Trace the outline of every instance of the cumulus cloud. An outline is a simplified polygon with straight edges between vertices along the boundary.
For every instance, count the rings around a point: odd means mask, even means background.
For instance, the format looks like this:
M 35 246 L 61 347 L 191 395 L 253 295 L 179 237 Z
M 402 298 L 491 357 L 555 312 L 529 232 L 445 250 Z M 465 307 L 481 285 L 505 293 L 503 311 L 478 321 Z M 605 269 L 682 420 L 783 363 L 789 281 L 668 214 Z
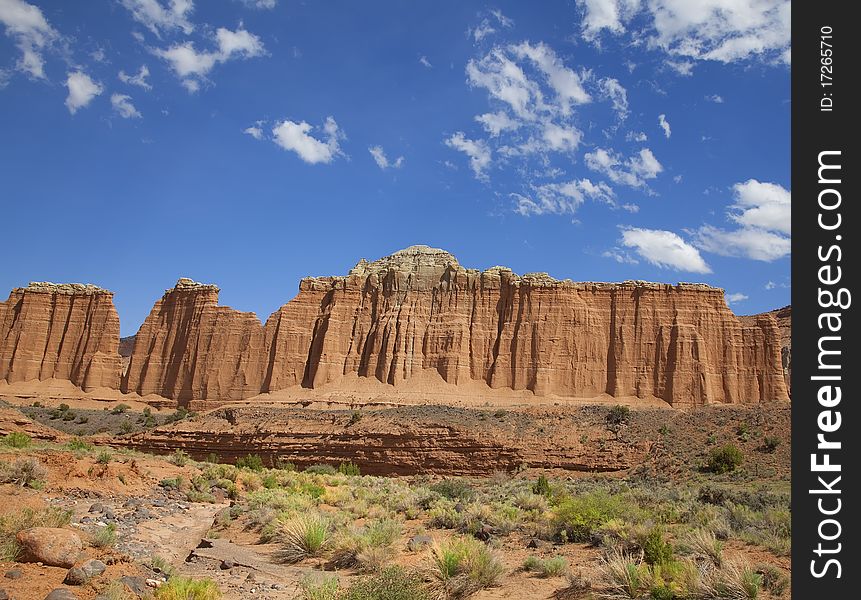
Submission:
M 247 31 L 241 26 L 235 31 L 224 28 L 218 28 L 215 35 L 217 50 L 211 51 L 197 51 L 192 42 L 186 42 L 179 44 L 175 44 L 165 49 L 155 49 L 155 54 L 169 63 L 175 73 L 190 92 L 195 92 L 216 64 L 223 63 L 233 59 L 246 59 L 256 57 L 266 53 L 263 44 L 259 37 Z
M 126 119 L 135 118 L 141 118 L 142 116 L 140 112 L 133 105 L 130 96 L 116 93 L 111 95 L 111 103 L 114 111 L 118 113 L 121 117 Z
M 653 179 L 663 171 L 663 167 L 649 148 L 642 148 L 638 153 L 631 157 L 624 159 L 612 150 L 598 148 L 594 152 L 586 153 L 584 157 L 586 166 L 592 170 L 606 175 L 612 182 L 636 188 L 644 187 L 647 180 Z
M 643 12 L 649 22 L 645 32 L 650 46 L 662 50 L 670 56 L 674 63 L 668 65 L 688 75 L 693 66 L 692 61 L 709 60 L 727 63 L 752 59 L 789 64 L 791 58 L 790 43 L 790 2 L 786 0 L 761 0 L 754 2 L 747 0 L 651 0 L 642 3 L 638 0 L 577 0 L 582 16 L 582 34 L 586 40 L 597 42 L 603 32 L 618 35 L 625 33 L 632 19 Z
M 0 22 L 4 26 L 6 35 L 13 40 L 21 54 L 16 64 L 16 69 L 27 74 L 32 78 L 45 79 L 43 52 L 50 44 L 59 38 L 59 34 L 48 22 L 38 7 L 23 0 L 0 0 Z
M 616 247 L 604 251 L 601 256 L 605 258 L 609 258 L 621 264 L 630 264 L 634 265 L 639 264 L 639 261 L 627 252 Z
M 399 168 L 403 165 L 404 159 L 403 155 L 399 157 L 393 161 L 389 160 L 381 146 L 377 145 L 368 148 L 369 152 L 380 169 L 384 170 L 390 168 Z
M 648 262 L 659 267 L 704 274 L 712 271 L 695 247 L 685 241 L 678 235 L 672 231 L 635 228 L 623 228 L 621 244 L 632 249 L 642 258 Z
M 734 184 L 735 202 L 731 207 L 730 218 L 741 225 L 749 227 L 757 227 L 789 235 L 791 234 L 791 195 L 789 191 L 777 184 L 760 182 L 750 178 L 747 182 Z
M 576 0 L 583 13 L 581 24 L 581 29 L 584 39 L 594 42 L 601 32 L 605 30 L 617 34 L 624 33 L 626 24 L 640 8 L 640 0 Z
M 258 122 L 258 123 L 247 128 L 242 131 L 248 135 L 259 141 L 263 139 L 264 135 L 263 129 L 259 126 L 263 123 Z
M 728 305 L 736 304 L 736 303 L 744 301 L 749 299 L 749 296 L 739 292 L 733 293 L 725 293 L 725 298 Z
M 660 114 L 658 118 L 659 124 L 666 138 L 669 139 L 671 136 L 671 127 L 669 123 L 666 119 L 666 114 Z
M 777 184 L 760 182 L 754 178 L 744 182 L 733 185 L 734 201 L 729 207 L 727 215 L 729 220 L 741 226 L 736 230 L 728 230 L 710 225 L 704 225 L 695 231 L 695 242 L 698 247 L 706 251 L 725 256 L 741 257 L 770 262 L 789 255 L 791 250 L 791 192 Z
M 602 91 L 612 103 L 613 108 L 617 115 L 620 121 L 624 121 L 627 117 L 629 113 L 629 108 L 627 95 L 627 91 L 615 78 L 605 78 L 600 81 L 600 87 Z
M 140 87 L 146 90 L 151 90 L 152 86 L 147 80 L 150 74 L 147 65 L 142 65 L 136 75 L 128 75 L 122 70 L 118 73 L 118 77 L 123 83 Z
M 735 230 L 727 230 L 708 225 L 704 225 L 695 232 L 695 244 L 702 250 L 723 256 L 736 257 L 743 257 L 767 262 L 771 262 L 790 254 L 791 248 L 791 242 L 789 238 L 758 228 L 742 228 Z
M 563 183 L 552 183 L 533 186 L 534 196 L 530 197 L 519 194 L 511 195 L 515 201 L 515 212 L 524 216 L 550 214 L 574 214 L 580 206 L 587 200 L 599 201 L 615 206 L 615 196 L 613 190 L 605 183 L 594 183 L 588 179 L 581 179 Z
M 644 142 L 648 140 L 647 135 L 643 132 L 630 131 L 626 135 L 626 141 L 633 142 Z
M 328 116 L 322 127 L 322 140 L 310 135 L 313 127 L 305 121 L 297 122 L 286 120 L 276 124 L 272 131 L 273 141 L 284 149 L 295 153 L 305 162 L 311 164 L 329 164 L 337 157 L 342 154 L 339 143 L 344 136 L 333 117 Z
M 467 155 L 469 159 L 470 167 L 476 177 L 481 180 L 487 180 L 486 170 L 490 166 L 492 158 L 491 150 L 483 140 L 472 140 L 467 138 L 463 132 L 459 131 L 444 141 L 446 145 Z
M 492 113 L 486 113 L 475 117 L 475 120 L 482 124 L 484 128 L 491 136 L 495 137 L 499 136 L 502 132 L 507 131 L 514 130 L 520 127 L 520 122 L 510 117 L 504 111 L 499 111 Z
M 93 80 L 85 73 L 81 71 L 76 71 L 68 74 L 66 85 L 68 89 L 68 96 L 64 102 L 71 114 L 75 114 L 79 109 L 85 107 L 97 96 L 103 92 L 103 87 L 98 83 Z
M 165 2 L 161 0 L 120 0 L 121 4 L 130 11 L 133 18 L 157 36 L 177 29 L 186 34 L 191 33 L 194 27 L 188 18 L 194 7 L 193 0 L 169 0 Z

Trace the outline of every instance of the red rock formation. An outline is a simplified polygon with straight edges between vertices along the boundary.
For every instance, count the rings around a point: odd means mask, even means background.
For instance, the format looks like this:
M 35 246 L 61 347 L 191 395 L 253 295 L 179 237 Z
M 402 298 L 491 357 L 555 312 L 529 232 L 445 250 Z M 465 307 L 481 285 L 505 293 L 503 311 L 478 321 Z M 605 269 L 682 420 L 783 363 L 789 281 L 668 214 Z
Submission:
M 517 275 L 502 266 L 482 272 L 461 267 L 450 253 L 418 245 L 371 263 L 361 261 L 346 277 L 304 278 L 298 295 L 261 325 L 255 315 L 217 306 L 218 288 L 182 280 L 158 302 L 138 334 L 123 391 L 155 393 L 179 400 L 236 400 L 297 385 L 312 388 L 337 383 L 344 375 L 355 374 L 397 387 L 422 371 L 434 370 L 449 384 L 483 381 L 491 387 L 530 390 L 539 395 L 591 397 L 606 393 L 616 396 L 658 397 L 676 406 L 694 406 L 713 402 L 752 403 L 788 400 L 781 367 L 779 331 L 774 316 L 761 315 L 745 326 L 726 306 L 722 290 L 699 284 L 672 285 L 637 282 L 614 284 L 558 281 L 545 274 Z
M 28 287 L 14 289 L 6 302 L 0 304 L 0 379 L 5 379 L 8 383 L 55 378 L 68 380 L 87 391 L 101 387 L 117 389 L 120 382 L 120 357 L 118 353 L 119 319 L 112 300 L 112 292 L 91 285 L 71 284 L 31 283 Z
M 791 392 L 791 359 L 792 341 L 791 337 L 792 317 L 792 309 L 790 305 L 785 307 L 757 315 L 738 317 L 744 325 L 750 325 L 755 323 L 758 318 L 767 315 L 773 315 L 776 319 L 779 332 L 782 367 L 787 390 Z

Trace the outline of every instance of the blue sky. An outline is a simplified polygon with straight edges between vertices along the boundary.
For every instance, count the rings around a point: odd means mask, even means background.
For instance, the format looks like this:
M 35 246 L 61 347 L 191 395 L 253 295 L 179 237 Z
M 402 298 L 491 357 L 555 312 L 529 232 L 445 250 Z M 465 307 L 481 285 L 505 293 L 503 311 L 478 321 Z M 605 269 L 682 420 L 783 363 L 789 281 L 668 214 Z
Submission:
M 182 275 L 221 285 L 221 303 L 265 317 L 295 295 L 301 276 L 344 274 L 362 257 L 374 259 L 418 242 L 448 249 L 467 267 L 508 266 L 520 273 L 540 271 L 575 280 L 700 281 L 727 289 L 734 311 L 745 315 L 790 303 L 790 61 L 788 1 L 589 0 L 538 4 L 517 2 L 294 2 L 287 0 L 94 0 L 90 2 L 0 0 L 0 203 L 4 220 L 0 291 L 35 280 L 90 282 L 114 290 L 124 336 L 135 332 L 155 300 Z

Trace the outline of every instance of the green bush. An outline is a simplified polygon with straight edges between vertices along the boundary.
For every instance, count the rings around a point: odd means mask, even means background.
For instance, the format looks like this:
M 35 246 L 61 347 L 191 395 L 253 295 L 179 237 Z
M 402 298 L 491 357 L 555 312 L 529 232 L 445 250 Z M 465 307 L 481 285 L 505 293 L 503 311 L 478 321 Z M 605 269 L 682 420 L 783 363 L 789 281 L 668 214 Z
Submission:
M 96 460 L 99 464 L 107 465 L 112 461 L 113 457 L 112 453 L 106 449 L 101 449 L 97 455 Z
M 110 523 L 105 526 L 97 530 L 91 537 L 90 543 L 94 547 L 101 548 L 105 548 L 114 546 L 117 540 L 116 529 L 116 524 Z
M 352 411 L 350 417 L 348 424 L 348 426 L 351 426 L 357 423 L 362 419 L 362 415 L 361 412 L 357 411 Z
M 237 459 L 235 464 L 237 468 L 243 469 L 248 469 L 252 471 L 259 472 L 264 470 L 264 466 L 262 458 L 256 454 L 249 454 L 244 457 L 241 457 Z
M 335 475 L 338 471 L 334 466 L 326 464 L 315 464 L 306 468 L 305 472 L 314 474 L 325 475 Z
M 95 447 L 90 443 L 83 439 L 79 437 L 74 437 L 65 445 L 69 450 L 78 451 L 90 451 Z
M 536 483 L 532 487 L 533 494 L 544 496 L 549 498 L 552 492 L 551 487 L 547 478 L 544 474 L 540 474 L 538 479 Z
M 523 568 L 527 571 L 536 573 L 540 577 L 545 578 L 561 576 L 566 574 L 568 570 L 568 562 L 564 557 L 556 556 L 546 559 L 540 559 L 534 556 L 530 556 L 524 562 Z
M 431 572 L 446 598 L 461 598 L 471 595 L 479 590 L 497 585 L 505 572 L 504 566 L 490 549 L 481 542 L 471 537 L 455 537 L 433 546 L 431 550 Z
M 111 411 L 111 414 L 117 415 L 122 414 L 126 412 L 131 408 L 129 405 L 122 403 L 115 405 Z
M 222 596 L 217 584 L 209 578 L 197 580 L 190 578 L 175 575 L 169 578 L 167 582 L 156 590 L 154 595 L 156 600 L 219 600 Z
M 304 576 L 299 583 L 300 591 L 300 595 L 297 600 L 338 600 L 341 592 L 339 581 L 337 576 L 315 577 L 309 574 Z
M 781 443 L 781 438 L 774 436 L 766 436 L 763 441 L 763 450 L 768 453 L 773 453 Z
M 665 540 L 662 528 L 658 526 L 651 529 L 646 535 L 642 542 L 643 557 L 646 562 L 651 565 L 662 565 L 670 562 L 673 558 L 673 548 L 671 544 Z
M 743 461 L 743 455 L 740 449 L 731 442 L 720 447 L 712 449 L 709 454 L 708 461 L 706 466 L 707 470 L 717 474 L 722 474 L 734 471 Z
M 58 406 L 57 410 L 61 412 L 66 412 L 70 410 L 70 406 L 66 403 L 62 403 Z
M 120 428 L 120 433 L 125 434 L 130 434 L 133 430 L 133 424 L 127 417 L 120 425 L 119 430 Z
M 281 545 L 281 549 L 277 554 L 277 558 L 285 562 L 294 563 L 308 557 L 318 556 L 330 541 L 330 522 L 326 517 L 315 513 L 306 513 L 297 515 L 281 524 L 276 535 L 277 540 Z
M 453 500 L 470 500 L 474 498 L 476 493 L 472 486 L 466 481 L 459 479 L 445 479 L 429 486 L 432 491 L 444 497 Z
M 189 455 L 181 449 L 177 449 L 171 456 L 171 462 L 175 465 L 181 467 L 185 466 L 189 460 Z
M 565 499 L 556 506 L 554 517 L 554 525 L 564 541 L 582 542 L 589 541 L 592 532 L 609 521 L 629 512 L 631 508 L 620 497 L 611 495 L 603 491 L 596 491 L 590 493 Z
M 338 471 L 339 473 L 350 476 L 360 476 L 361 472 L 360 468 L 351 461 L 339 463 Z
M 609 411 L 605 418 L 607 422 L 612 425 L 620 425 L 629 421 L 631 411 L 628 406 L 620 405 L 616 405 Z
M 40 489 L 43 487 L 48 475 L 48 470 L 40 461 L 33 457 L 23 457 L 15 460 L 11 465 L 4 462 L 0 462 L 0 483 L 11 483 L 19 485 L 22 487 L 30 487 L 34 489 Z
M 3 444 L 10 447 L 21 449 L 29 447 L 31 443 L 31 437 L 27 434 L 23 432 L 12 432 L 3 437 Z
M 339 600 L 428 600 L 432 598 L 424 583 L 423 577 L 415 571 L 409 571 L 400 566 L 391 566 L 384 569 L 379 573 L 361 578 L 339 596 Z

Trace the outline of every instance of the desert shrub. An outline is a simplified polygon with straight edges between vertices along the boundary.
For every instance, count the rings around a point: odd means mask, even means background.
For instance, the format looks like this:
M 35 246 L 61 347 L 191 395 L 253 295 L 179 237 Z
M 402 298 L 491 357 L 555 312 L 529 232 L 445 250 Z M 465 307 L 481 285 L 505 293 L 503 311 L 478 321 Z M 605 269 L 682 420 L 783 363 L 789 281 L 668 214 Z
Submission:
M 212 580 L 208 578 L 202 579 L 194 579 L 175 575 L 169 578 L 167 582 L 160 587 L 156 589 L 154 596 L 156 600 L 219 600 L 222 596 L 217 584 Z
M 330 534 L 330 521 L 318 513 L 306 513 L 296 515 L 281 524 L 274 538 L 282 545 L 276 556 L 283 562 L 294 563 L 309 557 L 318 556 L 329 542 Z
M 125 434 L 130 434 L 133 430 L 133 424 L 129 419 L 125 419 L 120 425 L 119 430 L 120 428 L 120 433 Z
M 58 411 L 63 412 L 67 412 L 71 409 L 69 405 L 65 403 L 61 403 L 57 408 Z
M 500 419 L 504 419 L 507 415 L 507 411 L 503 409 L 498 409 L 493 414 L 494 418 Z
M 552 492 L 550 484 L 547 478 L 544 474 L 540 474 L 538 479 L 536 483 L 532 487 L 533 494 L 542 496 L 550 498 Z
M 27 434 L 23 432 L 12 432 L 5 435 L 2 441 L 3 445 L 14 448 L 21 449 L 29 447 L 31 443 L 31 437 Z
M 474 538 L 464 537 L 454 537 L 431 548 L 431 572 L 440 591 L 448 598 L 463 598 L 485 588 L 496 586 L 504 573 L 504 566 L 489 548 Z
M 467 482 L 461 479 L 444 479 L 430 486 L 430 490 L 446 498 L 453 500 L 472 500 L 476 495 L 474 488 Z
M 648 571 L 648 584 L 650 588 L 650 597 L 654 600 L 678 600 L 695 597 L 701 594 L 700 573 L 696 564 L 690 561 L 670 561 L 665 563 L 651 566 Z
M 564 557 L 556 556 L 546 559 L 541 559 L 534 556 L 529 556 L 524 562 L 523 568 L 527 571 L 536 573 L 540 577 L 545 578 L 561 576 L 565 574 L 568 570 L 568 562 Z
M 442 529 L 453 529 L 458 528 L 462 521 L 462 516 L 455 510 L 453 502 L 447 499 L 441 501 L 436 503 L 428 512 L 428 523 L 430 527 Z
M 0 483 L 11 483 L 20 485 L 22 487 L 41 488 L 46 480 L 48 475 L 48 470 L 40 461 L 32 457 L 24 457 L 16 459 L 12 464 L 0 463 Z
M 115 580 L 108 583 L 105 587 L 101 589 L 97 597 L 101 600 L 132 600 L 136 598 L 136 596 L 127 590 L 124 584 L 120 580 Z
M 650 575 L 648 567 L 630 555 L 618 551 L 614 551 L 604 558 L 601 568 L 601 573 L 606 589 L 604 597 L 613 600 L 638 599 L 642 597 L 650 587 Z
M 617 405 L 610 409 L 605 418 L 606 422 L 612 425 L 620 425 L 629 421 L 631 411 L 628 406 L 621 405 Z
M 90 443 L 83 439 L 79 437 L 74 437 L 65 445 L 69 450 L 76 451 L 90 451 L 95 447 Z
M 362 419 L 362 415 L 361 412 L 357 411 L 352 411 L 350 417 L 348 424 L 348 427 L 357 423 Z
M 183 407 L 179 407 L 174 413 L 170 415 L 165 418 L 165 423 L 167 424 L 176 422 L 181 421 L 187 418 L 190 414 L 187 408 Z
M 393 557 L 391 547 L 394 542 L 401 534 L 402 526 L 400 522 L 390 519 L 381 519 L 369 523 L 360 528 L 354 528 L 339 537 L 335 543 L 336 548 L 333 554 L 332 563 L 335 567 L 342 568 L 357 565 L 366 570 L 378 570 Z
M 713 532 L 703 529 L 697 529 L 690 533 L 685 540 L 687 544 L 694 554 L 708 559 L 718 568 L 722 567 L 723 557 L 723 542 L 717 539 Z
M 334 466 L 326 464 L 315 464 L 308 467 L 304 470 L 307 473 L 323 475 L 335 475 L 338 471 Z
M 709 597 L 723 598 L 733 600 L 757 600 L 762 583 L 762 576 L 747 565 L 734 562 L 725 564 L 721 569 L 710 572 L 705 586 Z
M 782 597 L 786 592 L 789 587 L 790 581 L 789 577 L 780 569 L 772 565 L 765 564 L 758 567 L 757 572 L 761 575 L 762 587 L 776 597 Z
M 345 593 L 339 596 L 339 600 L 431 600 L 431 596 L 426 588 L 423 578 L 419 573 L 407 570 L 400 566 L 391 566 L 384 569 L 379 573 L 361 578 L 347 589 Z
M 185 466 L 189 460 L 189 455 L 181 449 L 176 449 L 172 455 L 171 454 L 170 461 L 175 465 L 181 467 Z
M 546 497 L 542 495 L 538 495 L 525 491 L 515 495 L 511 501 L 513 505 L 525 511 L 534 511 L 538 513 L 542 513 L 548 509 L 548 502 Z
M 339 463 L 338 472 L 348 476 L 357 476 L 361 475 L 361 471 L 359 466 L 356 465 L 351 461 Z
M 274 462 L 273 468 L 287 472 L 296 472 L 296 466 L 293 462 L 287 461 L 279 457 L 277 457 Z
M 115 415 L 122 414 L 126 412 L 131 408 L 129 405 L 122 403 L 116 405 L 112 408 L 111 413 Z
M 300 595 L 297 600 L 339 600 L 341 590 L 337 576 L 317 577 L 310 575 L 306 575 L 299 581 Z
M 553 521 L 557 531 L 564 540 L 579 542 L 588 541 L 593 531 L 610 520 L 630 511 L 628 504 L 618 497 L 599 490 L 586 494 L 567 498 L 560 502 L 555 509 Z
M 175 569 L 168 560 L 158 555 L 151 555 L 148 561 L 148 565 L 154 572 L 163 574 L 171 578 L 175 573 Z
M 646 535 L 642 541 L 641 545 L 644 559 L 649 565 L 662 565 L 671 561 L 673 557 L 673 548 L 671 544 L 664 539 L 663 529 L 659 526 L 654 526 Z
M 106 465 L 110 463 L 113 459 L 113 455 L 110 451 L 106 449 L 101 449 L 98 453 L 96 457 L 96 462 L 100 464 Z
M 740 449 L 733 444 L 730 443 L 720 447 L 712 449 L 709 454 L 708 461 L 706 465 L 706 469 L 717 474 L 722 474 L 734 471 L 743 461 L 743 455 Z
M 236 458 L 235 466 L 240 469 L 247 469 L 252 471 L 259 472 L 264 470 L 264 466 L 262 458 L 256 454 L 248 454 L 247 456 Z
M 764 452 L 771 453 L 775 452 L 781 442 L 781 438 L 774 436 L 766 436 L 763 441 L 762 448 Z
M 35 527 L 47 527 L 58 528 L 67 525 L 70 521 L 72 512 L 51 507 L 43 510 L 35 510 L 26 508 L 7 513 L 0 516 L 0 562 L 11 562 L 18 558 L 22 550 L 15 537 L 19 531 Z
M 116 526 L 114 523 L 110 523 L 105 526 L 98 529 L 91 536 L 90 543 L 93 547 L 100 548 L 105 548 L 115 546 L 117 539 L 116 530 Z
M 220 457 L 217 453 L 211 452 L 204 458 L 203 462 L 213 464 L 220 464 Z
M 168 478 L 161 480 L 159 484 L 162 488 L 171 490 L 173 489 L 178 490 L 184 488 L 185 481 L 182 476 L 177 476 L 173 478 Z

